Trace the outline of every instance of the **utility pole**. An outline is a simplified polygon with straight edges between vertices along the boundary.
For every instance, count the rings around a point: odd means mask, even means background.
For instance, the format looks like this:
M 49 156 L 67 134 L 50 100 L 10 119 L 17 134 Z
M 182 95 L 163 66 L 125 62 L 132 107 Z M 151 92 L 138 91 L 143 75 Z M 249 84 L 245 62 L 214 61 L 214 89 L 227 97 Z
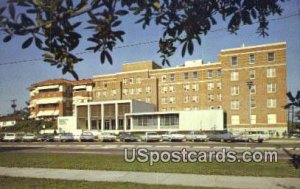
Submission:
M 251 127 L 251 90 L 253 85 L 253 81 L 247 81 L 247 85 L 249 90 L 249 124 Z
M 14 114 L 15 113 L 17 105 L 16 106 L 16 101 L 18 100 L 14 99 L 10 101 L 12 102 L 11 106 L 13 109 Z

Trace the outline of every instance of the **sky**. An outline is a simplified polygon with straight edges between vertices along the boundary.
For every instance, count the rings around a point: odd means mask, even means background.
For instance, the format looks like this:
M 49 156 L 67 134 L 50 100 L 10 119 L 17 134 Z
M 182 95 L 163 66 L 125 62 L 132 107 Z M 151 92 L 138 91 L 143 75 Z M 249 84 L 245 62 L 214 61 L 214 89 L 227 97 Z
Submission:
M 270 17 L 275 20 L 270 21 L 269 28 L 269 36 L 264 38 L 259 36 L 256 32 L 257 24 L 249 26 L 243 26 L 236 35 L 224 30 L 217 29 L 226 28 L 226 24 L 221 19 L 217 19 L 217 25 L 213 26 L 212 30 L 217 30 L 216 32 L 209 32 L 206 36 L 202 36 L 202 45 L 194 47 L 194 52 L 192 56 L 186 55 L 183 59 L 181 56 L 181 46 L 179 47 L 178 52 L 169 59 L 172 66 L 183 64 L 186 60 L 202 59 L 206 62 L 216 62 L 221 49 L 240 47 L 243 43 L 247 46 L 269 43 L 283 42 L 287 42 L 287 90 L 294 93 L 300 89 L 300 9 L 300 0 L 291 0 L 282 4 L 284 11 L 282 16 Z M 26 106 L 25 102 L 29 100 L 29 94 L 28 87 L 34 83 L 49 79 L 57 78 L 74 79 L 70 74 L 63 75 L 60 69 L 51 66 L 41 60 L 30 62 L 4 65 L 0 65 L 0 114 L 4 115 L 12 112 L 11 103 L 11 99 L 17 99 L 17 110 Z M 82 79 L 91 78 L 92 76 L 110 73 L 119 72 L 122 64 L 127 63 L 145 60 L 153 60 L 161 65 L 161 60 L 157 52 L 158 48 L 158 43 L 151 43 L 142 45 L 115 49 L 112 55 L 114 63 L 111 66 L 109 63 L 101 64 L 99 58 L 99 53 L 85 53 L 80 56 L 85 60 L 74 67 L 81 80 Z M 162 33 L 161 29 L 153 24 L 144 30 L 140 24 L 133 24 L 139 18 L 132 16 L 127 16 L 120 27 L 126 32 L 124 39 L 124 43 L 120 43 L 116 46 L 122 46 L 158 40 Z M 0 35 L 0 64 L 10 62 L 35 59 L 40 58 L 42 53 L 33 45 L 24 50 L 20 47 L 27 37 L 15 37 L 8 43 L 2 43 L 4 35 Z M 74 51 L 74 53 L 82 52 L 91 44 L 84 39 L 91 34 L 87 31 L 79 30 L 83 38 L 79 48 Z M 0 8 L 4 5 L 3 1 L 0 1 Z M 80 21 L 86 18 L 81 16 Z M 297 16 L 288 16 L 298 14 Z

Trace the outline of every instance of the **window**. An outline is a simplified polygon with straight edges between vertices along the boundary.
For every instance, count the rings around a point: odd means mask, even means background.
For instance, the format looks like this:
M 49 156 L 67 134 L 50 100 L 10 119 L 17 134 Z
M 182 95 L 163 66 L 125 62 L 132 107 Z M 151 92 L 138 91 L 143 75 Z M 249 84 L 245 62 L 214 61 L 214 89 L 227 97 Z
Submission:
M 136 78 L 136 83 L 139 83 L 137 84 L 141 83 L 141 78 Z
M 276 84 L 272 83 L 268 84 L 267 85 L 267 91 L 268 93 L 272 93 L 276 92 Z
M 275 56 L 274 52 L 269 52 L 268 55 L 268 61 L 270 62 L 275 60 Z
M 236 56 L 232 56 L 234 57 L 231 57 L 231 65 L 234 66 L 238 64 L 238 61 Z
M 162 78 L 162 82 L 166 82 L 166 75 L 163 75 Z
M 116 94 L 116 90 L 114 88 L 112 91 L 112 95 L 115 96 Z
M 231 109 L 239 109 L 240 105 L 240 102 L 238 100 L 234 100 L 232 101 L 231 102 Z
M 250 94 L 256 94 L 256 85 L 252 85 L 250 90 Z
M 168 90 L 167 86 L 163 86 L 162 89 L 162 93 L 166 93 Z
M 184 103 L 188 103 L 189 99 L 189 96 L 184 96 Z
M 208 83 L 207 86 L 208 86 L 208 90 L 213 90 L 214 88 L 214 83 Z
M 239 80 L 239 72 L 235 71 L 234 71 L 232 72 L 231 73 L 231 81 L 235 81 Z
M 125 84 L 127 84 L 127 79 L 123 79 L 123 84 L 127 85 Z
M 255 70 L 254 69 L 250 69 L 249 75 L 250 79 L 255 79 Z
M 105 91 L 103 91 L 103 96 L 106 96 L 107 94 L 107 92 Z
M 240 123 L 239 115 L 232 115 L 231 117 L 231 121 L 232 125 L 239 125 Z
M 249 57 L 249 64 L 254 64 L 255 62 L 255 55 L 254 54 L 250 54 Z
M 267 71 L 267 76 L 268 78 L 272 78 L 276 76 L 276 72 L 275 68 L 268 68 Z
M 275 99 L 267 99 L 267 107 L 270 108 L 276 108 L 277 104 L 277 100 Z
M 256 115 L 252 115 L 250 116 L 251 122 L 251 124 L 256 124 Z
M 164 98 L 161 98 L 161 102 L 162 104 L 166 104 L 166 97 L 162 97 Z
M 212 110 L 214 109 L 214 106 L 209 106 L 209 109 Z
M 174 86 L 169 86 L 169 88 L 170 92 L 174 92 L 175 90 Z
M 199 75 L 198 76 L 198 72 L 193 72 L 193 77 L 194 79 L 198 79 Z
M 124 95 L 128 95 L 128 89 L 124 89 L 123 92 Z
M 193 102 L 199 102 L 199 97 L 197 96 L 193 96 L 192 99 Z
M 212 78 L 213 76 L 213 70 L 209 70 L 207 73 L 207 78 Z
M 239 95 L 239 86 L 232 86 L 231 89 L 231 95 Z
M 222 94 L 219 94 L 217 95 L 218 101 L 222 101 Z
M 134 83 L 134 79 L 133 78 L 129 78 L 129 83 L 132 84 Z
M 218 82 L 217 85 L 217 89 L 221 89 L 222 87 L 221 82 Z
M 175 79 L 175 78 L 174 74 L 170 74 L 170 81 L 174 81 Z
M 142 92 L 142 88 L 137 88 L 136 90 L 136 94 L 141 94 Z
M 148 86 L 146 88 L 146 93 L 151 93 L 151 88 L 152 87 Z
M 133 89 L 129 89 L 130 96 L 131 95 L 135 94 L 134 93 L 134 89 L 132 88 Z
M 100 91 L 97 91 L 96 93 L 96 97 L 99 97 L 101 95 Z
M 189 79 L 189 75 L 187 71 L 185 74 L 184 72 L 184 79 L 187 80 Z
M 222 109 L 222 106 L 220 105 L 216 107 L 218 108 L 216 109 Z
M 277 123 L 277 115 L 275 114 L 269 114 L 267 115 L 268 123 L 269 124 L 273 124 Z
M 151 102 L 151 98 L 149 97 L 147 97 L 146 100 L 147 103 L 150 103 Z
M 208 97 L 208 101 L 211 102 L 214 100 L 214 95 L 213 94 L 209 94 Z
M 222 70 L 220 69 L 217 70 L 217 75 L 220 76 L 222 75 Z
M 175 97 L 170 97 L 169 100 L 170 103 L 175 103 L 175 99 L 176 101 Z
M 251 108 L 255 108 L 256 106 L 256 101 L 253 99 L 251 99 Z
M 184 85 L 184 91 L 187 92 L 189 91 L 190 87 L 189 85 Z
M 194 91 L 198 91 L 199 89 L 199 84 L 193 84 L 192 87 L 193 92 Z

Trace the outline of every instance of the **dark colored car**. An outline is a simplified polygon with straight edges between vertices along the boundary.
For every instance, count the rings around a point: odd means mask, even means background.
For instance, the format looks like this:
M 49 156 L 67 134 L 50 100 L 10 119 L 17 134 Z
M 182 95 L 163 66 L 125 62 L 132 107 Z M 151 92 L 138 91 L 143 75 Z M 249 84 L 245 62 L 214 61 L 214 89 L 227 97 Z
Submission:
M 224 130 L 226 131 L 214 131 L 206 133 L 207 134 L 210 141 L 231 142 L 237 141 L 236 140 L 236 136 L 234 136 L 231 132 Z
M 134 142 L 138 141 L 138 137 L 133 134 L 134 133 L 127 132 L 123 132 L 119 134 L 119 137 L 120 141 L 127 142 Z
M 4 135 L 6 135 L 1 133 L 0 136 L 0 142 L 3 141 Z
M 41 135 L 37 137 L 37 141 L 42 142 L 54 142 L 54 135 L 48 134 L 45 134 Z

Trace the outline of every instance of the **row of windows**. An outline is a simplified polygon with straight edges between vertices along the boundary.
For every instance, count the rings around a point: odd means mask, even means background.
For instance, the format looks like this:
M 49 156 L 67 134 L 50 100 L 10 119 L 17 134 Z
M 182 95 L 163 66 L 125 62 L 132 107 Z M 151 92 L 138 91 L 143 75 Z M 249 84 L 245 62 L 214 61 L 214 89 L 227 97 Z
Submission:
M 184 107 L 183 110 L 186 111 L 199 110 L 201 109 L 197 106 L 192 106 L 194 107 Z M 169 111 L 176 111 L 176 108 L 174 107 L 171 107 L 167 108 L 163 108 L 160 110 L 164 112 Z M 214 106 L 210 106 L 207 108 L 211 110 L 214 109 L 216 108 Z M 216 109 L 222 109 L 222 106 L 217 106 Z
M 275 114 L 268 114 L 267 117 L 267 123 L 270 124 L 276 124 L 277 122 L 277 115 Z M 240 125 L 240 116 L 238 115 L 232 115 L 231 118 L 231 124 L 234 125 Z M 252 115 L 250 116 L 251 122 L 251 124 L 256 124 L 256 115 Z
M 272 78 L 276 77 L 276 69 L 274 68 L 268 68 L 266 71 L 266 77 L 268 78 Z M 231 72 L 230 80 L 233 81 L 238 81 L 239 79 L 239 73 L 238 71 L 235 71 Z M 256 77 L 256 71 L 254 69 L 250 69 L 249 74 L 249 78 L 251 79 L 255 79 Z
M 266 104 L 267 108 L 276 108 L 277 106 L 277 100 L 272 98 L 269 99 L 268 98 Z M 232 100 L 231 103 L 231 109 L 235 110 L 240 109 L 240 101 L 238 100 Z M 251 99 L 251 108 L 255 108 L 256 106 L 256 101 L 253 99 Z
M 267 56 L 268 62 L 274 62 L 275 58 L 275 54 L 274 52 L 271 52 L 267 53 Z M 238 58 L 237 56 L 233 56 L 232 58 L 231 56 L 231 65 L 234 66 L 238 65 Z M 249 57 L 249 64 L 255 64 L 255 56 L 254 54 L 250 54 Z
M 183 73 L 183 78 L 184 80 L 188 80 L 190 77 L 194 79 L 199 79 L 200 74 L 198 73 L 200 72 L 195 71 L 191 73 L 187 72 Z M 207 78 L 213 78 L 214 76 L 214 71 L 212 70 L 208 70 L 207 73 Z M 175 74 L 171 73 L 173 74 L 169 74 L 169 81 L 171 82 L 175 81 Z M 163 81 L 161 82 L 166 82 L 167 80 L 167 75 L 163 75 L 161 80 Z M 221 76 L 222 73 L 221 69 L 218 69 L 217 72 L 217 76 Z
M 184 96 L 183 98 L 183 102 L 186 103 L 193 102 L 198 103 L 200 99 L 199 96 L 193 95 L 195 96 Z M 161 99 L 161 103 L 164 104 L 171 103 L 171 104 L 176 102 L 176 98 L 174 97 L 162 97 Z M 214 97 L 215 95 L 211 94 L 208 94 L 208 100 L 209 102 L 213 102 L 215 98 Z M 222 96 L 221 94 L 217 94 L 216 96 L 217 98 L 218 101 L 222 101 Z
M 276 84 L 274 83 L 270 83 L 268 84 L 267 85 L 267 93 L 275 93 L 276 91 Z M 240 86 L 236 85 L 234 86 L 232 86 L 231 89 L 231 94 L 232 96 L 239 95 L 240 93 Z M 254 86 L 251 86 L 250 93 L 252 94 L 256 94 L 256 85 L 252 85 Z

